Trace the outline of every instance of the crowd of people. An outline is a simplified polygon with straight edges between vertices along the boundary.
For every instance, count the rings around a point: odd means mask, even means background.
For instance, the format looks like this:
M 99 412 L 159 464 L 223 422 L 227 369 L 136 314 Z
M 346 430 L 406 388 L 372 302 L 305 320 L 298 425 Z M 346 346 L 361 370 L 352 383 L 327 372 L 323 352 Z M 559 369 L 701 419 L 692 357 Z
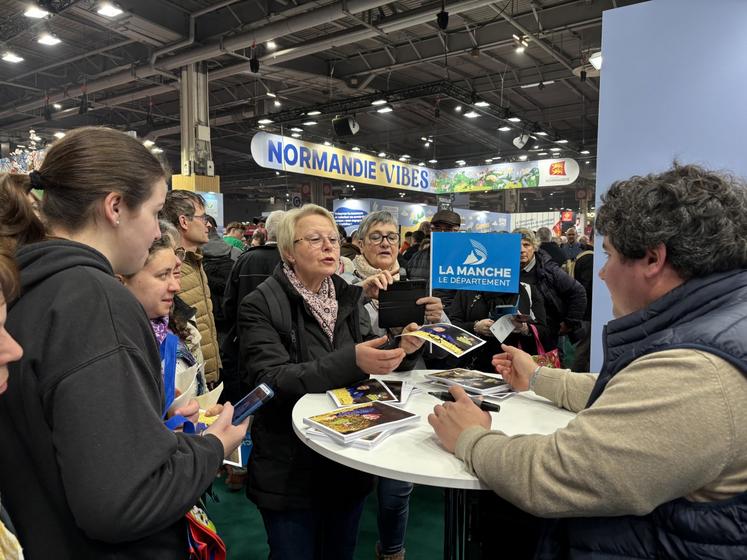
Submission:
M 499 497 L 538 517 L 550 518 L 525 547 L 543 558 L 747 558 L 747 359 L 743 343 L 747 321 L 747 193 L 739 180 L 694 166 L 676 165 L 666 172 L 614 183 L 595 222 L 607 260 L 599 275 L 610 291 L 616 318 L 605 327 L 605 361 L 599 376 L 589 371 L 593 253 L 591 242 L 569 227 L 561 240 L 548 228 L 514 230 L 520 240 L 520 293 L 436 290 L 420 300 L 424 323 L 449 322 L 489 341 L 459 360 L 412 337 L 393 337 L 420 324 L 389 330 L 378 325 L 380 293 L 404 279 L 430 281 L 431 232 L 458 232 L 462 224 L 458 211 L 442 210 L 401 239 L 398 221 L 385 210 L 369 214 L 349 237 L 325 208 L 310 204 L 294 210 L 272 212 L 248 234 L 244 223 L 229 223 L 222 238 L 199 193 L 167 189 L 168 171 L 136 138 L 105 128 L 82 128 L 51 145 L 40 168 L 29 175 L 0 175 L 0 553 L 14 558 L 203 558 L 195 536 L 196 511 L 225 459 L 246 438 L 249 419 L 234 427 L 232 403 L 263 382 L 275 393 L 251 421 L 252 450 L 246 471 L 237 470 L 235 480 L 261 512 L 272 559 L 352 559 L 364 500 L 375 488 L 378 510 L 377 559 L 403 559 L 412 483 L 370 476 L 314 454 L 292 431 L 291 412 L 298 399 L 395 371 L 459 366 L 502 375 L 516 391 L 531 390 L 578 415 L 567 427 L 547 436 L 509 436 L 490 429 L 490 419 L 459 389 L 451 389 L 456 401 L 436 406 L 429 419 L 436 437 Z M 212 423 L 202 431 L 198 401 L 180 399 L 175 380 L 188 368 L 196 368 L 196 396 L 223 385 L 222 403 L 205 413 Z M 502 345 L 489 333 L 499 308 L 513 309 L 513 331 Z M 558 355 L 556 367 L 537 366 L 537 356 Z M 486 528 L 480 538 L 496 539 L 495 531 Z

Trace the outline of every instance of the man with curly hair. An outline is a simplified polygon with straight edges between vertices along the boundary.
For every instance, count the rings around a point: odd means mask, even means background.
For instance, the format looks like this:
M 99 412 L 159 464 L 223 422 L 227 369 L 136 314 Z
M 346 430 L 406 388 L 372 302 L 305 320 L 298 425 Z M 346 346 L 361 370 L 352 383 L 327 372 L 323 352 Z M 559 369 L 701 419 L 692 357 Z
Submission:
M 599 273 L 610 292 L 615 318 L 605 326 L 605 360 L 599 376 L 535 366 L 530 356 L 508 345 L 492 362 L 517 391 L 531 390 L 578 414 L 568 426 L 551 435 L 509 436 L 489 429 L 490 421 L 461 391 L 453 390 L 456 402 L 437 407 L 429 419 L 441 441 L 497 494 L 536 516 L 552 518 L 540 544 L 539 558 L 652 559 L 747 559 L 747 329 L 747 187 L 742 180 L 691 165 L 676 165 L 668 171 L 613 183 L 595 222 L 608 260 Z

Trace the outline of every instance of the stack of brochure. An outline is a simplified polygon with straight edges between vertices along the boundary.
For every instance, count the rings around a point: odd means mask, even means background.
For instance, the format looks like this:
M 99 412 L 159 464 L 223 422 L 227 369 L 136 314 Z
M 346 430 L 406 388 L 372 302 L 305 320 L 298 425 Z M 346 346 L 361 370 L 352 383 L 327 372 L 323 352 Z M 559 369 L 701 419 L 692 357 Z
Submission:
M 505 393 L 511 390 L 509 385 L 503 380 L 497 377 L 490 376 L 479 371 L 458 368 L 434 373 L 426 374 L 426 379 L 445 386 L 458 385 L 468 392 L 486 396 Z
M 382 380 L 371 378 L 351 386 L 326 391 L 337 407 L 374 402 L 374 401 L 387 402 L 398 405 L 405 404 L 415 389 L 414 385 L 408 381 Z
M 309 428 L 306 433 L 311 436 L 321 437 L 323 435 L 341 444 L 369 448 L 374 447 L 394 431 L 417 422 L 420 416 L 379 400 L 366 404 L 359 404 L 336 409 L 326 413 L 310 417 L 303 420 Z

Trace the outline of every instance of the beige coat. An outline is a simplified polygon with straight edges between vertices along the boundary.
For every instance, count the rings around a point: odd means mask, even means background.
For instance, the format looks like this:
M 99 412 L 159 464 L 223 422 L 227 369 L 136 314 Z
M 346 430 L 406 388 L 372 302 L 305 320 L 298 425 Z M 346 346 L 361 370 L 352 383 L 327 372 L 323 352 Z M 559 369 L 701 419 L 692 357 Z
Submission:
M 206 379 L 208 383 L 217 383 L 219 379 L 220 358 L 217 331 L 213 314 L 213 308 L 207 278 L 202 265 L 203 254 L 198 250 L 198 252 L 187 252 L 186 256 L 181 268 L 181 290 L 178 295 L 185 303 L 196 309 L 195 320 L 201 337 L 200 346 L 204 358 Z

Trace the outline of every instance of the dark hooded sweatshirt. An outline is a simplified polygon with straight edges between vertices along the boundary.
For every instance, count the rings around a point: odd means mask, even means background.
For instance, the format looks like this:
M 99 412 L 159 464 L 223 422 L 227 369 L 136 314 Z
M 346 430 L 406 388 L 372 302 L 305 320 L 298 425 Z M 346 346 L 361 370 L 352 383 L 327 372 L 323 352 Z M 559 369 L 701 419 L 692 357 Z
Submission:
M 25 349 L 22 361 L 10 365 L 9 389 L 0 399 L 0 490 L 28 559 L 182 559 L 187 557 L 187 536 L 184 516 L 214 478 L 223 458 L 222 444 L 215 436 L 196 437 L 168 431 L 160 418 L 164 399 L 158 347 L 143 309 L 131 293 L 114 278 L 110 264 L 103 255 L 88 246 L 65 240 L 51 240 L 23 247 L 16 256 L 21 270 L 22 296 L 9 308 L 7 329 Z

